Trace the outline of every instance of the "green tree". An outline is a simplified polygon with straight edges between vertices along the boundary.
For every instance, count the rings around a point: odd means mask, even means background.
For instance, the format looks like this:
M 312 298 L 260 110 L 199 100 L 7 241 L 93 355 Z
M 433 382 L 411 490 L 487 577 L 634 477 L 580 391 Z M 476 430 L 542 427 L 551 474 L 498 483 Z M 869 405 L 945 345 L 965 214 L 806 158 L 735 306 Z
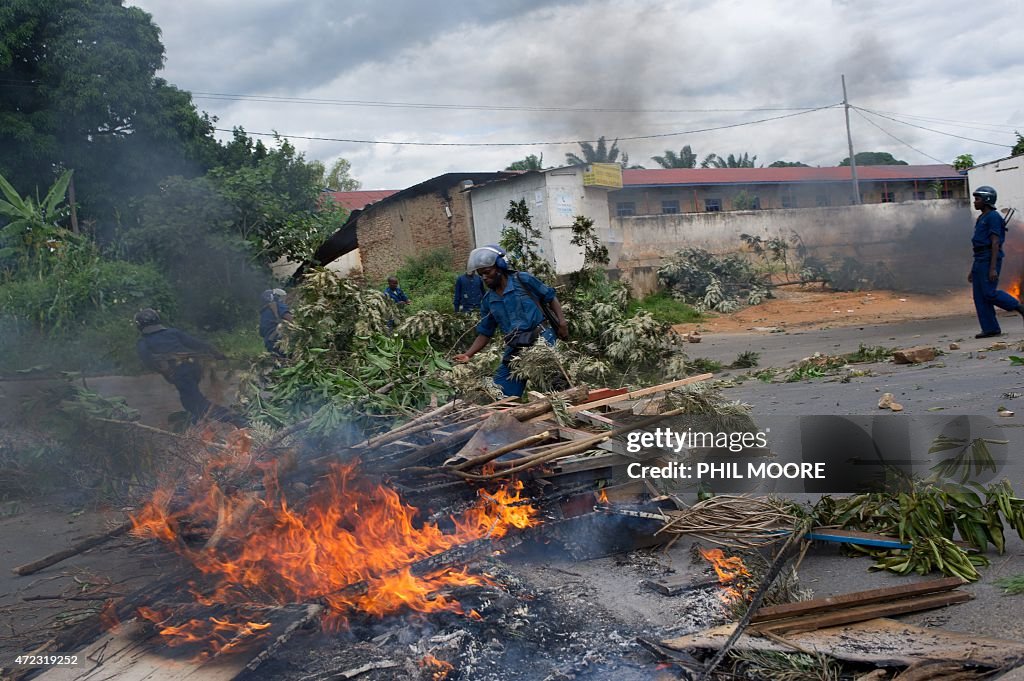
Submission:
M 1024 154 L 1024 136 L 1019 132 L 1015 131 L 1017 139 L 1015 144 L 1011 151 L 1011 155 L 1014 156 Z
M 321 173 L 321 183 L 324 188 L 336 191 L 358 191 L 363 184 L 351 176 L 351 164 L 346 158 L 338 158 L 328 171 L 321 161 L 313 161 L 308 164 Z
M 889 152 L 858 152 L 855 156 L 857 165 L 909 165 L 904 161 L 895 159 Z M 850 166 L 850 160 L 847 156 L 837 165 L 842 166 Z
M 531 154 L 522 159 L 514 162 L 504 169 L 508 171 L 538 171 L 543 170 L 543 154 L 539 156 Z
M 754 168 L 756 162 L 757 156 L 750 157 L 748 153 L 744 152 L 741 156 L 735 156 L 731 153 L 726 159 L 713 153 L 705 157 L 701 164 L 701 168 Z
M 137 8 L 124 6 L 122 0 L 8 0 L 0 11 L 0 70 L 4 86 L 0 88 L 0 172 L 28 187 L 49 186 L 60 169 L 75 169 L 76 198 L 86 223 L 97 218 L 109 226 L 125 213 L 131 198 L 153 190 L 158 181 L 169 174 L 195 175 L 216 162 L 218 146 L 212 136 L 213 120 L 197 112 L 188 95 L 154 76 L 163 63 L 163 47 L 150 15 Z
M 806 164 L 801 162 L 791 162 L 780 160 L 772 163 L 767 167 L 811 167 Z
M 659 164 L 662 168 L 696 168 L 697 156 L 693 153 L 690 145 L 685 145 L 678 154 L 671 150 L 666 150 L 663 156 L 658 156 L 652 157 L 652 160 Z
M 508 263 L 515 269 L 527 271 L 542 279 L 554 277 L 554 271 L 550 264 L 540 254 L 537 239 L 541 238 L 541 232 L 532 226 L 532 219 L 526 201 L 523 199 L 517 202 L 511 201 L 505 219 L 512 223 L 513 227 L 503 226 L 499 245 L 506 251 Z
M 954 159 L 952 163 L 953 167 L 958 171 L 965 170 L 974 166 L 975 162 L 973 156 L 970 154 L 961 154 Z
M 279 238 L 278 233 L 295 224 L 296 217 L 309 218 L 318 208 L 322 175 L 322 166 L 306 163 L 303 156 L 286 140 L 278 139 L 278 149 L 267 150 L 264 156 L 253 164 L 235 169 L 224 167 L 213 169 L 208 176 L 233 210 L 233 232 L 246 242 L 262 263 L 270 263 L 284 256 L 302 259 L 302 255 L 289 247 L 296 241 Z
M 579 143 L 582 156 L 572 153 L 566 153 L 566 164 L 571 165 L 587 165 L 593 163 L 620 163 L 625 168 L 628 164 L 628 154 L 622 153 L 620 161 L 620 151 L 617 146 L 617 139 L 608 147 L 605 136 L 600 136 L 596 146 L 584 141 Z

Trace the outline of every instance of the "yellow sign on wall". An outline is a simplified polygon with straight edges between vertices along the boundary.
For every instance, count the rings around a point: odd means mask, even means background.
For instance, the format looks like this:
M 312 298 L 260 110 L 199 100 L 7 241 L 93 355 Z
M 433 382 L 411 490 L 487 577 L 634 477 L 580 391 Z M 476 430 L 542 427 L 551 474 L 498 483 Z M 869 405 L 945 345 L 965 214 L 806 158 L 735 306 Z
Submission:
M 622 169 L 619 164 L 611 163 L 593 163 L 586 166 L 583 177 L 583 182 L 584 186 L 597 186 L 615 188 L 623 188 Z

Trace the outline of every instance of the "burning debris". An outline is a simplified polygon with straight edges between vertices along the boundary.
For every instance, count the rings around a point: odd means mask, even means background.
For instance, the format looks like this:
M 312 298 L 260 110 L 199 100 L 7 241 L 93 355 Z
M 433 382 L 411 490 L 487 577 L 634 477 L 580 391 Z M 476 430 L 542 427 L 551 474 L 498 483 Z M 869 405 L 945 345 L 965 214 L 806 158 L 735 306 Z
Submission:
M 202 466 L 171 476 L 131 518 L 131 536 L 160 547 L 165 573 L 149 585 L 103 607 L 102 624 L 93 620 L 63 634 L 50 645 L 79 652 L 106 676 L 160 674 L 160 678 L 196 675 L 223 678 L 323 681 L 342 678 L 484 679 L 589 678 L 646 679 L 657 673 L 711 676 L 732 645 L 710 645 L 703 630 L 741 616 L 739 627 L 774 640 L 794 631 L 759 617 L 792 598 L 790 563 L 810 522 L 793 505 L 774 500 L 722 495 L 688 506 L 640 481 L 623 483 L 625 466 L 638 460 L 661 461 L 661 450 L 631 454 L 625 446 L 627 433 L 688 413 L 707 413 L 713 403 L 689 393 L 653 399 L 698 377 L 633 392 L 572 390 L 523 405 L 502 400 L 482 407 L 453 400 L 369 440 L 325 451 L 322 439 L 304 439 L 301 425 L 275 434 L 256 446 L 241 430 L 229 440 L 208 440 Z M 640 547 L 670 544 L 688 536 L 721 547 L 701 550 L 699 566 L 672 565 L 669 549 L 651 553 Z M 597 593 L 635 601 L 629 607 L 661 618 L 656 626 L 644 618 L 628 622 L 608 610 Z M 916 608 L 961 602 L 962 592 L 923 594 Z M 669 666 L 659 671 L 648 651 L 654 651 Z M 686 647 L 665 637 L 690 634 Z

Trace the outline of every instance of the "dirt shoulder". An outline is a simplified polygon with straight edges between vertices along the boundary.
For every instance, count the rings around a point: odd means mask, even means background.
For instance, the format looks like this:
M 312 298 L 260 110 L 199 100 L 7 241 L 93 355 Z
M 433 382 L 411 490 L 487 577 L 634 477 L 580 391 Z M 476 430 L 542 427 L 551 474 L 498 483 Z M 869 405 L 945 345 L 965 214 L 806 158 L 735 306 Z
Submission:
M 973 313 L 970 290 L 946 291 L 932 295 L 900 293 L 888 291 L 835 292 L 792 288 L 782 288 L 773 292 L 776 297 L 756 306 L 744 308 L 731 314 L 710 314 L 702 322 L 674 325 L 674 329 L 681 333 L 739 333 L 821 329 L 849 326 L 858 326 L 954 316 Z

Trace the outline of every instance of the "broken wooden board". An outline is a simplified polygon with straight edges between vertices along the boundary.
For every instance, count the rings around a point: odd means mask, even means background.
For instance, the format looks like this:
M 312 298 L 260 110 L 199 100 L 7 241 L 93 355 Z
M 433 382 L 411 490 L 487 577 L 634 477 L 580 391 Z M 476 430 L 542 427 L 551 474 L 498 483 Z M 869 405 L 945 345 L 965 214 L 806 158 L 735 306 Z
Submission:
M 592 411 L 597 407 L 670 390 L 675 388 L 713 378 L 711 372 L 699 375 L 677 380 L 598 400 L 582 403 L 568 408 L 567 413 L 574 414 L 581 411 Z
M 176 649 L 168 648 L 158 635 L 153 634 L 150 623 L 133 620 L 105 633 L 97 640 L 77 653 L 79 664 L 73 667 L 52 667 L 35 678 L 47 681 L 104 681 L 111 678 L 120 681 L 230 681 L 248 670 L 254 669 L 280 646 L 286 642 L 297 628 L 317 617 L 323 611 L 323 606 L 310 604 L 277 608 L 270 635 L 255 644 L 255 651 L 216 656 L 204 661 L 191 661 L 189 653 L 183 656 Z
M 936 628 L 923 628 L 889 619 L 879 618 L 868 621 L 810 632 L 787 634 L 783 639 L 791 645 L 771 639 L 742 634 L 733 649 L 785 652 L 794 652 L 794 646 L 842 660 L 889 667 L 910 665 L 923 660 L 951 660 L 961 664 L 991 668 L 1011 666 L 1024 658 L 1024 643 L 959 633 Z M 733 632 L 735 624 L 728 624 L 660 642 L 663 647 L 679 651 L 720 648 Z
M 973 595 L 967 592 L 955 590 L 944 593 L 934 593 L 860 606 L 847 607 L 834 611 L 808 614 L 804 616 L 752 625 L 752 629 L 778 634 L 809 631 L 878 618 L 928 610 L 973 600 Z
M 697 590 L 705 588 L 716 588 L 720 587 L 722 583 L 716 579 L 712 581 L 698 582 L 695 583 L 691 577 L 680 577 L 675 579 L 653 580 L 645 579 L 640 582 L 641 586 L 652 590 L 665 596 L 675 596 L 685 592 Z
M 752 624 L 833 611 L 844 608 L 897 601 L 897 599 L 952 590 L 964 584 L 962 579 L 954 577 L 918 581 L 891 587 L 867 590 L 760 608 L 751 619 Z

